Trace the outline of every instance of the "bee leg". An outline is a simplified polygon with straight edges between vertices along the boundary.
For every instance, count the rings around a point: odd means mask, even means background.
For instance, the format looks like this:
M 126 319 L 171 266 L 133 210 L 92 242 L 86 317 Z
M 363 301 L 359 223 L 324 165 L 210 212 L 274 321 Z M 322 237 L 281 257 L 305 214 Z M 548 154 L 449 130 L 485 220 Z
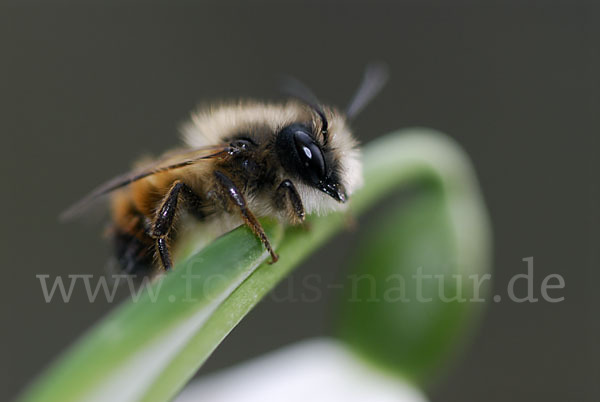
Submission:
M 293 222 L 298 224 L 303 222 L 305 218 L 305 212 L 303 204 L 297 190 L 294 185 L 289 179 L 284 179 L 279 185 L 275 194 L 275 203 L 277 207 L 282 210 L 287 210 L 288 200 L 290 204 L 293 215 Z
M 161 259 L 164 269 L 168 271 L 172 268 L 172 261 L 169 250 L 168 243 L 168 235 L 173 225 L 178 206 L 179 195 L 181 195 L 194 205 L 198 202 L 199 198 L 187 185 L 180 181 L 175 181 L 168 193 L 165 197 L 156 215 L 150 234 L 156 241 L 156 249 Z
M 220 171 L 215 171 L 214 175 L 217 181 L 228 200 L 234 204 L 240 211 L 243 219 L 253 232 L 262 242 L 270 254 L 272 259 L 271 264 L 277 261 L 278 257 L 272 248 L 268 239 L 260 223 L 251 211 L 248 209 L 245 198 L 230 178 Z
M 168 246 L 167 241 L 168 240 L 164 237 L 156 239 L 156 247 L 160 256 L 165 271 L 170 271 L 172 268 L 172 261 L 170 256 L 170 252 Z

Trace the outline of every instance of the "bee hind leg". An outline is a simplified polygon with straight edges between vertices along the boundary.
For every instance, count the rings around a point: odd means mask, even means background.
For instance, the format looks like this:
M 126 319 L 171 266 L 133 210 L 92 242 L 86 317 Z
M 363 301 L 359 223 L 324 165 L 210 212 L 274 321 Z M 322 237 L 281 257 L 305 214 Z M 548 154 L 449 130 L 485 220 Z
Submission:
M 243 195 L 229 177 L 220 171 L 215 171 L 214 175 L 218 184 L 222 190 L 222 194 L 228 201 L 233 203 L 239 210 L 244 221 L 263 244 L 271 256 L 271 263 L 276 263 L 279 257 L 274 251 L 260 223 L 247 206 L 246 201 Z

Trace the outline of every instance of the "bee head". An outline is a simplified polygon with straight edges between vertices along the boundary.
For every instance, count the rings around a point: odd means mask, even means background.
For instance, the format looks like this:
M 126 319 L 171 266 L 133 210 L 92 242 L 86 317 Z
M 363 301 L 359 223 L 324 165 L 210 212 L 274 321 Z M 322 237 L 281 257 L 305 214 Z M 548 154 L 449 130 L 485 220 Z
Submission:
M 290 174 L 296 174 L 306 185 L 319 190 L 340 203 L 346 203 L 349 194 L 359 187 L 362 180 L 359 158 L 356 143 L 346 125 L 347 120 L 352 120 L 382 88 L 388 77 L 387 67 L 382 63 L 373 63 L 367 66 L 363 80 L 343 115 L 329 108 L 327 114 L 314 94 L 298 80 L 288 77 L 283 83 L 282 89 L 311 109 L 320 121 L 320 128 L 318 123 L 310 125 L 299 123 L 293 123 L 286 126 L 278 132 L 275 144 L 279 158 L 285 170 Z M 329 118 L 333 123 L 334 132 L 330 133 Z
M 302 123 L 293 123 L 283 128 L 277 135 L 275 145 L 277 153 L 283 167 L 287 173 L 298 177 L 306 184 L 321 191 L 341 203 L 345 203 L 348 199 L 344 185 L 340 181 L 337 163 L 331 150 L 327 143 L 327 120 L 321 111 L 320 116 L 322 124 L 321 132 L 324 143 L 320 144 L 317 140 L 312 127 Z

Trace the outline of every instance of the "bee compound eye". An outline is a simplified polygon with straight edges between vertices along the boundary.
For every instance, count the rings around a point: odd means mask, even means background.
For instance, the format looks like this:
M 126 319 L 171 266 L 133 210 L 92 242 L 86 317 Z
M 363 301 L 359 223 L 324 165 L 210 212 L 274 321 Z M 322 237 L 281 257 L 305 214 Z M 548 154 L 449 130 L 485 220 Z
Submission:
M 277 135 L 275 143 L 275 148 L 278 156 L 285 170 L 290 174 L 300 176 L 304 182 L 315 187 L 324 182 L 327 176 L 327 168 L 322 150 L 311 134 L 311 128 L 305 124 L 299 123 L 295 123 L 282 128 Z
M 309 134 L 301 130 L 299 130 L 294 133 L 294 142 L 298 156 L 302 164 L 305 175 L 311 182 L 316 183 L 324 180 L 326 172 L 325 163 L 322 151 L 318 145 Z

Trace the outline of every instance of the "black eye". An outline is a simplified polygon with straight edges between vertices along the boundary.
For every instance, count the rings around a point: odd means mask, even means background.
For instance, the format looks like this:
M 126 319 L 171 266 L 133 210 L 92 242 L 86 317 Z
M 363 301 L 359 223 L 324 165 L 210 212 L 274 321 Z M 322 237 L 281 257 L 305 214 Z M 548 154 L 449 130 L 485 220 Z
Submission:
M 288 172 L 298 174 L 307 182 L 315 186 L 326 179 L 327 171 L 323 154 L 319 146 L 310 134 L 310 128 L 302 124 L 293 124 L 284 128 L 278 135 L 276 142 L 276 148 L 282 163 Z
M 294 133 L 294 141 L 296 146 L 296 150 L 303 166 L 311 177 L 311 181 L 316 183 L 323 180 L 325 177 L 325 162 L 320 148 L 308 134 L 302 131 L 298 131 Z

